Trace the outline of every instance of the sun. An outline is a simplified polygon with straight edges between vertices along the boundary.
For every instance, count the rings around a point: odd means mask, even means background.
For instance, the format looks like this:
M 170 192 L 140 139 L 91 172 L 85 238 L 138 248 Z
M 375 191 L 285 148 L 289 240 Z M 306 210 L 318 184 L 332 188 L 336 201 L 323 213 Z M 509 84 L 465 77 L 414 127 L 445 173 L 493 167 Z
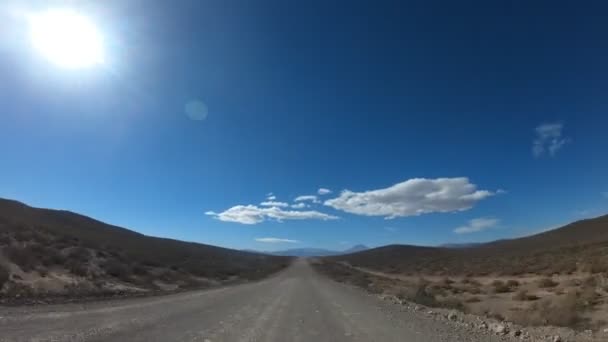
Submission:
M 103 40 L 94 23 L 84 16 L 72 10 L 64 9 L 54 9 L 29 16 L 30 35 L 33 46 L 46 58 L 58 66 L 69 68 L 82 68 L 94 66 L 104 62 L 104 55 Z

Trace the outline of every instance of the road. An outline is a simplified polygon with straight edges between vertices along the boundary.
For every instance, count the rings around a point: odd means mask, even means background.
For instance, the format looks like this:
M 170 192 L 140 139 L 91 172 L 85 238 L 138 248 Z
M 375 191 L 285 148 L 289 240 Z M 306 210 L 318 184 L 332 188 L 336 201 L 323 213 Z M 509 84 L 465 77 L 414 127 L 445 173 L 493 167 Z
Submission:
M 229 341 L 263 341 L 267 342 L 312 341 L 316 342 L 331 341 L 413 341 L 429 342 L 450 341 L 498 341 L 498 337 L 486 335 L 476 336 L 464 329 L 459 329 L 447 323 L 430 319 L 420 312 L 404 310 L 399 306 L 388 303 L 355 288 L 335 282 L 315 272 L 306 260 L 298 260 L 286 270 L 260 282 L 229 287 L 150 298 L 142 298 L 83 304 L 54 305 L 29 308 L 0 308 L 0 341 L 123 341 L 140 342 L 195 341 L 206 342 Z

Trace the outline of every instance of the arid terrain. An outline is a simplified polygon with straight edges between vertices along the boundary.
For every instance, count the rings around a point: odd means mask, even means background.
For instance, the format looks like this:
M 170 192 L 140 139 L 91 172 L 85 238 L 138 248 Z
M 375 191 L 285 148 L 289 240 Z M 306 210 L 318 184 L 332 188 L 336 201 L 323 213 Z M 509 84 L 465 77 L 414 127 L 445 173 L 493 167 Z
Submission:
M 0 199 L 0 303 L 14 304 L 80 300 L 90 298 L 142 295 L 171 292 L 189 289 L 213 287 L 219 285 L 261 279 L 286 267 L 292 262 L 291 258 L 243 252 L 195 243 L 146 236 L 123 228 L 112 226 L 72 212 L 33 208 L 18 202 Z
M 528 237 L 501 241 L 464 248 L 442 248 L 393 245 L 353 254 L 320 258 L 314 265 L 319 271 L 340 281 L 355 284 L 373 293 L 389 295 L 431 307 L 450 308 L 477 315 L 490 317 L 527 326 L 540 326 L 547 325 L 569 327 L 582 331 L 590 330 L 603 332 L 608 326 L 608 215 L 592 219 L 579 221 L 561 228 Z

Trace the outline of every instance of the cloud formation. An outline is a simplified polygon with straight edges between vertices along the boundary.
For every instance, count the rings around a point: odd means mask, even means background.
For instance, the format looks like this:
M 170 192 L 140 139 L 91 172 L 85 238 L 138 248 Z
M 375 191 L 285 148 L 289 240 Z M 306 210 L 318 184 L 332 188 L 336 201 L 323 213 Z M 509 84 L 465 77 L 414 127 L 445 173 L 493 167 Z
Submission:
M 417 216 L 422 214 L 451 212 L 468 210 L 480 201 L 497 193 L 486 190 L 478 190 L 475 184 L 470 183 L 468 178 L 464 177 L 458 178 L 440 178 L 434 179 L 416 178 L 405 181 L 386 188 L 361 192 L 355 192 L 348 190 L 343 190 L 339 197 L 325 201 L 324 204 L 335 209 L 358 215 L 371 216 L 383 216 L 387 219 L 393 219 L 398 217 Z
M 234 222 L 244 224 L 257 224 L 269 220 L 275 220 L 281 222 L 285 220 L 306 220 L 310 219 L 323 220 L 333 220 L 339 218 L 335 216 L 326 214 L 316 211 L 305 211 L 285 210 L 278 207 L 260 207 L 253 205 L 236 205 L 220 213 L 209 211 L 204 214 L 212 216 L 221 221 L 228 222 Z
M 546 154 L 550 156 L 555 156 L 558 151 L 567 143 L 571 140 L 570 139 L 562 136 L 563 124 L 561 123 L 546 123 L 536 127 L 536 139 L 533 141 L 532 152 L 535 157 L 540 157 Z
M 331 193 L 333 192 L 329 189 L 325 188 L 319 188 L 317 192 L 319 196 L 320 195 L 326 195 Z
M 298 202 L 300 203 L 293 204 L 289 207 L 296 209 L 302 209 L 308 207 L 308 205 L 302 202 Z
M 499 220 L 494 218 L 477 218 L 469 221 L 467 225 L 456 228 L 454 232 L 458 234 L 466 234 L 478 232 L 486 230 L 495 227 L 499 222 Z
M 319 203 L 319 201 L 316 195 L 301 195 L 303 196 L 299 196 L 294 199 L 295 202 L 307 201 L 311 201 L 313 203 Z
M 261 206 L 274 207 L 272 206 L 281 207 L 288 207 L 289 205 L 288 203 L 276 201 L 270 200 L 259 203 Z
M 297 240 L 287 239 L 271 237 L 265 237 L 263 238 L 255 238 L 255 241 L 265 243 L 299 243 L 299 241 Z

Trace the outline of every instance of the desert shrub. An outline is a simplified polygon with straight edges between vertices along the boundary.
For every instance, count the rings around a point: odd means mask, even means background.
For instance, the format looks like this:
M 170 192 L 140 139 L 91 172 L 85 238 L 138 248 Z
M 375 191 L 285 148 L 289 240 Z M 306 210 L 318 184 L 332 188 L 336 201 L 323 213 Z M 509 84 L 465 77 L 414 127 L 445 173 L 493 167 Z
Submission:
M 586 268 L 589 272 L 593 274 L 602 273 L 608 273 L 608 261 L 602 258 L 597 258 L 590 261 Z
M 507 284 L 500 280 L 496 280 L 492 282 L 492 286 L 494 287 L 494 292 L 497 293 L 506 293 L 511 291 L 511 289 Z
M 124 264 L 116 260 L 111 259 L 107 261 L 103 264 L 103 268 L 108 275 L 124 280 L 129 278 L 130 272 L 129 268 Z
M 546 277 L 547 278 L 543 278 L 538 281 L 538 286 L 541 288 L 550 288 L 558 285 L 560 284 L 554 281 L 550 278 Z
M 519 287 L 520 283 L 516 280 L 510 279 L 512 280 L 508 280 L 506 284 L 508 287 L 513 288 Z
M 73 259 L 68 260 L 68 261 L 65 266 L 68 271 L 76 276 L 85 277 L 88 275 L 88 268 L 86 263 L 82 263 L 81 261 Z
M 83 247 L 75 247 L 71 249 L 70 249 L 68 253 L 68 258 L 81 262 L 86 262 L 90 259 L 90 254 L 89 250 Z
M 537 304 L 533 305 L 533 310 L 537 310 L 544 323 L 550 325 L 570 327 L 575 325 L 580 319 L 580 318 L 577 308 L 578 299 L 575 293 L 569 294 L 542 301 Z
M 10 236 L 6 234 L 2 234 L 1 236 L 0 234 L 0 245 L 9 245 L 11 244 L 11 240 Z
M 42 277 L 46 277 L 48 275 L 48 271 L 45 267 L 41 266 L 40 266 L 36 268 L 36 270 L 39 274 Z
M 142 275 L 146 275 L 148 272 L 144 265 L 139 264 L 135 264 L 132 269 L 133 274 L 141 276 Z
M 440 306 L 436 298 L 431 292 L 427 281 L 421 278 L 417 283 L 410 295 L 408 296 L 411 301 L 419 304 L 431 307 L 435 307 Z
M 0 289 L 2 288 L 5 283 L 9 281 L 10 277 L 10 273 L 7 267 L 1 264 L 0 265 Z
M 472 296 L 468 298 L 465 301 L 468 303 L 476 303 L 481 301 L 482 300 L 478 297 L 476 296 Z
M 538 296 L 529 294 L 527 290 L 522 290 L 524 289 L 520 290 L 513 296 L 514 301 L 515 300 L 524 301 L 530 301 L 539 299 L 539 297 Z
M 67 260 L 66 258 L 60 251 L 53 247 L 50 247 L 46 249 L 46 253 L 42 256 L 41 257 L 41 262 L 44 266 L 49 267 L 55 265 L 63 265 L 65 264 Z
M 33 270 L 36 266 L 37 262 L 33 255 L 28 248 L 22 248 L 15 246 L 9 246 L 5 251 L 7 256 L 10 260 L 21 268 L 24 272 L 28 272 Z
M 453 309 L 461 311 L 466 311 L 466 307 L 461 300 L 452 297 L 443 300 L 439 302 L 439 306 L 446 308 Z

